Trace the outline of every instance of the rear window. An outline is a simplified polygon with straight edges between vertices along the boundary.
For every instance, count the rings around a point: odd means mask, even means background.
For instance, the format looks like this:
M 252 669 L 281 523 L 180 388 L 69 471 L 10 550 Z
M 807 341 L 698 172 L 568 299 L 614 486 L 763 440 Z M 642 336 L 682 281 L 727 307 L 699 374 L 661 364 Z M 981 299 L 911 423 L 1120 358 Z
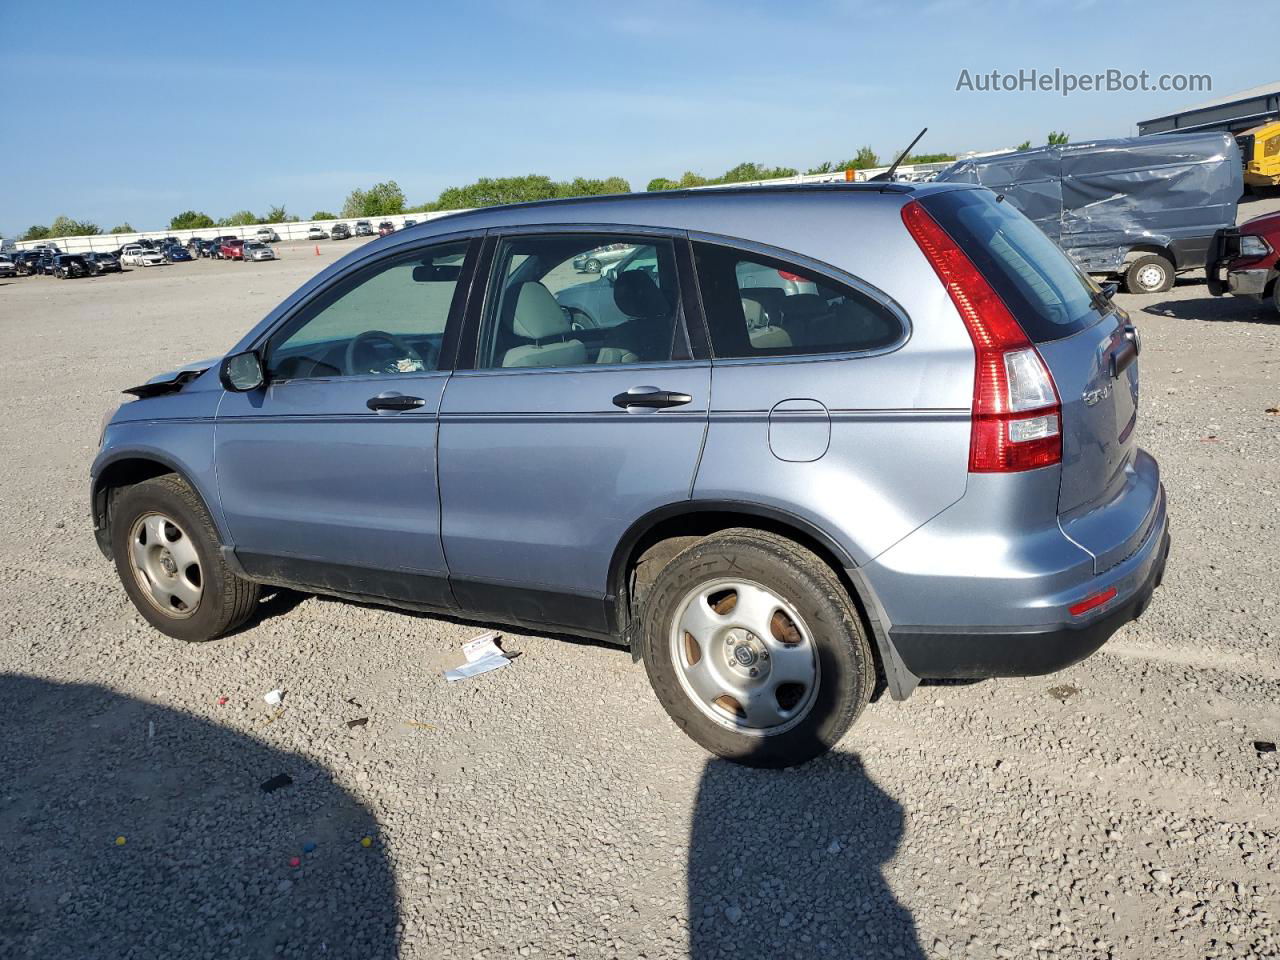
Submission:
M 927 197 L 922 204 L 961 247 L 1006 304 L 1032 342 L 1041 343 L 1064 338 L 1092 326 L 1103 316 L 1097 307 L 1100 290 L 1037 226 L 1007 202 L 998 202 L 989 190 L 954 190 Z

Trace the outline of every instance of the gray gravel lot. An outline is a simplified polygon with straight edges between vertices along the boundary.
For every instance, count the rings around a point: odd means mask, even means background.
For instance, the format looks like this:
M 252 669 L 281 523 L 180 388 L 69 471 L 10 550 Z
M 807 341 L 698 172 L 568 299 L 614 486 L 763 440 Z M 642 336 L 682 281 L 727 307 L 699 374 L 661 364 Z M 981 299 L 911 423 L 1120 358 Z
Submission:
M 1280 581 L 1276 549 L 1280 440 L 1277 316 L 1244 300 L 1212 299 L 1194 278 L 1155 298 L 1120 297 L 1144 335 L 1141 441 L 1162 462 L 1175 539 L 1165 582 L 1148 613 L 1086 662 L 1053 677 L 922 687 L 908 703 L 875 702 L 834 755 L 794 771 L 753 771 L 711 760 L 669 723 L 625 650 L 510 631 L 505 644 L 524 653 L 509 669 L 451 686 L 439 674 L 482 627 L 287 593 L 270 598 L 251 627 L 214 644 L 187 646 L 154 633 L 134 611 L 94 544 L 87 517 L 86 482 L 102 413 L 127 386 L 179 363 L 218 353 L 302 281 L 353 243 L 283 244 L 279 263 L 194 262 L 69 283 L 41 277 L 0 283 L 0 505 L 0 957 L 763 957 L 1025 957 L 1220 958 L 1280 957 L 1280 754 L 1255 751 L 1254 741 L 1280 741 Z M 258 784 L 282 772 L 294 782 L 269 794 Z M 287 691 L 281 712 L 260 699 L 275 686 Z M 1241 219 L 1280 206 L 1274 201 L 1243 205 Z

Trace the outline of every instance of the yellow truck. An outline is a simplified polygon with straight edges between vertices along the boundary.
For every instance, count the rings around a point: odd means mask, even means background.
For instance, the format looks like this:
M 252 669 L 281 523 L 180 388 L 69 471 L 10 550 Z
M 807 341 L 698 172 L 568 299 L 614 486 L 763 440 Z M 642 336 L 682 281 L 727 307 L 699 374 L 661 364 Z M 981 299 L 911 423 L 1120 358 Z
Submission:
M 1236 135 L 1244 163 L 1244 181 L 1247 186 L 1260 187 L 1280 186 L 1280 119 L 1250 129 Z

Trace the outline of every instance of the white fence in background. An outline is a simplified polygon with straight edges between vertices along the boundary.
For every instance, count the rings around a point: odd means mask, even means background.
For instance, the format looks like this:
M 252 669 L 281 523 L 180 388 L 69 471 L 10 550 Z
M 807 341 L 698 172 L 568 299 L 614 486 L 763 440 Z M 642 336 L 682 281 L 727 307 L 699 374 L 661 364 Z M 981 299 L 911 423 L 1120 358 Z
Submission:
M 708 189 L 768 185 L 811 184 L 839 183 L 844 182 L 865 182 L 890 169 L 886 166 L 880 167 L 846 171 L 842 169 L 820 174 L 805 174 L 773 179 L 709 185 L 696 189 Z M 937 163 L 905 164 L 898 167 L 894 175 L 905 177 L 935 173 L 951 166 L 953 162 L 941 162 Z
M 390 221 L 398 230 L 403 229 L 406 219 L 420 223 L 446 215 L 446 212 L 389 215 L 378 217 L 342 218 L 331 220 L 293 222 L 232 227 L 212 227 L 190 230 L 160 230 L 123 234 L 103 234 L 88 236 L 51 238 L 47 241 L 16 241 L 16 249 L 31 249 L 42 243 L 52 243 L 65 253 L 110 252 L 141 238 L 156 240 L 166 237 L 176 237 L 184 244 L 192 237 L 211 239 L 216 236 L 234 236 L 246 239 L 256 239 L 259 230 L 270 228 L 279 236 L 281 242 L 306 239 L 310 228 L 319 227 L 328 233 L 335 223 L 345 223 L 354 231 L 355 223 L 362 219 L 368 220 L 375 231 L 381 222 Z

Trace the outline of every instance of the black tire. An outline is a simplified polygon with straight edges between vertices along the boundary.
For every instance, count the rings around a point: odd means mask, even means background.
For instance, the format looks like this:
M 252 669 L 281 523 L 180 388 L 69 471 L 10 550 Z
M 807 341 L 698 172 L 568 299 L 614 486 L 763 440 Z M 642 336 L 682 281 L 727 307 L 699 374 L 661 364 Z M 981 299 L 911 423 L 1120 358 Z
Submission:
M 1125 290 L 1131 294 L 1150 294 L 1167 292 L 1173 287 L 1175 277 L 1174 266 L 1166 257 L 1156 254 L 1148 254 L 1140 257 L 1131 264 L 1125 274 Z M 1158 275 L 1154 272 L 1159 270 L 1158 281 L 1154 279 Z
M 862 621 L 843 584 L 829 566 L 808 550 L 781 535 L 737 527 L 709 536 L 679 553 L 662 570 L 641 602 L 642 653 L 648 677 L 660 702 L 674 722 L 699 745 L 720 757 L 752 767 L 779 768 L 803 763 L 830 750 L 850 728 L 869 701 L 875 685 L 875 663 Z M 672 632 L 683 601 L 697 586 L 724 578 L 752 581 L 787 601 L 797 612 L 812 636 L 818 665 L 817 687 L 811 707 L 796 724 L 778 733 L 762 736 L 739 732 L 707 716 L 682 686 L 672 654 Z
M 118 575 L 135 607 L 152 626 L 166 635 L 189 642 L 209 641 L 223 635 L 244 623 L 254 610 L 260 593 L 259 585 L 236 576 L 224 562 L 217 533 L 203 502 L 186 481 L 173 473 L 148 480 L 126 488 L 111 505 L 111 544 Z M 181 618 L 167 614 L 160 609 L 140 584 L 130 559 L 130 536 L 139 519 L 151 513 L 158 513 L 170 518 L 188 535 L 199 559 L 202 592 L 193 612 Z

